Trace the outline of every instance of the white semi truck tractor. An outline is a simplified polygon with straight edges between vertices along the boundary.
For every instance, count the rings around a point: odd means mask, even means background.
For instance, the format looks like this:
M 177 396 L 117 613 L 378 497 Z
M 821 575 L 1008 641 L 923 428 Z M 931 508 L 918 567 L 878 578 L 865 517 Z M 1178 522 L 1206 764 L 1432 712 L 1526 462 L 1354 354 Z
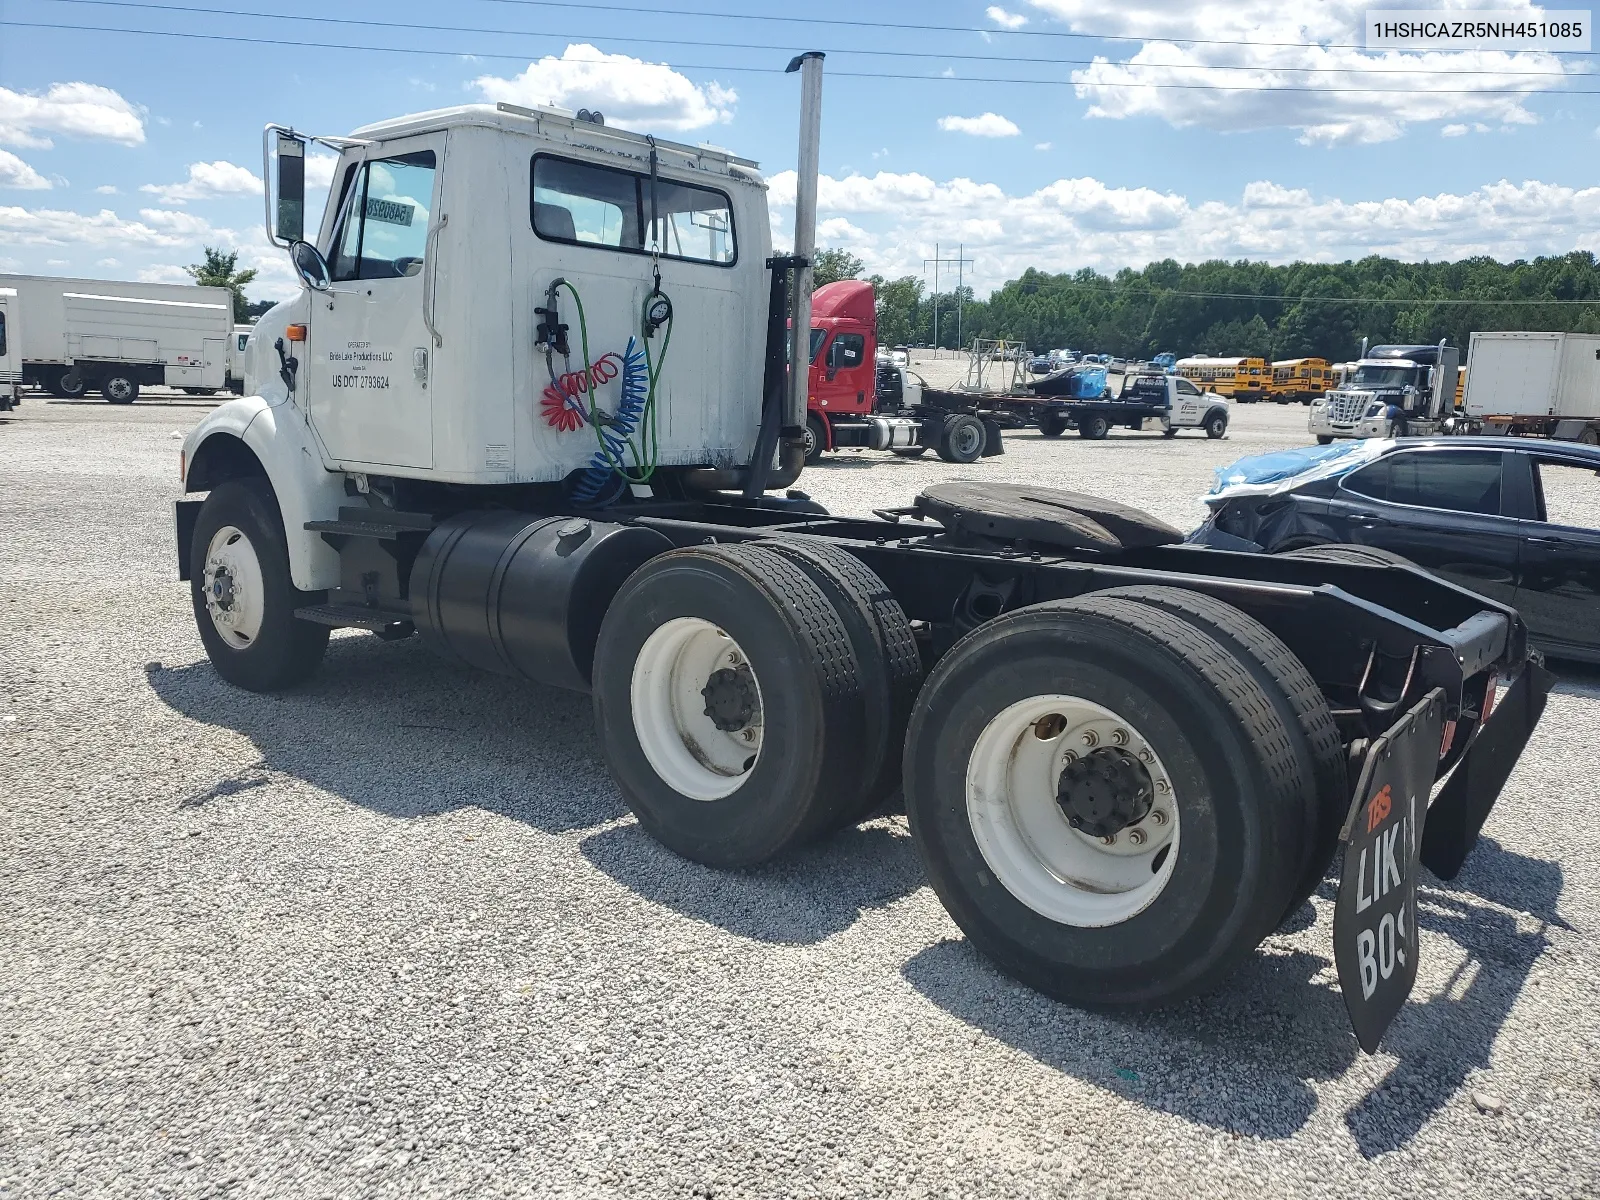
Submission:
M 1460 351 L 1442 340 L 1435 345 L 1380 345 L 1368 350 L 1364 338 L 1361 357 L 1335 389 L 1313 400 L 1308 420 L 1309 431 L 1324 446 L 1337 438 L 1424 436 L 1452 431 Z
M 791 62 L 803 85 L 794 254 L 772 254 L 765 184 L 754 161 L 613 128 L 593 113 L 476 105 L 401 117 L 333 138 L 266 130 L 269 228 L 305 282 L 300 295 L 263 315 L 248 345 L 250 394 L 220 404 L 186 437 L 176 541 L 201 640 L 219 676 L 252 691 L 291 689 L 318 668 L 334 626 L 420 641 L 454 662 L 591 693 L 605 763 L 641 827 L 684 858 L 718 867 L 747 867 L 863 819 L 899 789 L 932 887 L 975 945 L 1017 978 L 1065 1002 L 1114 1007 L 1162 1003 L 1216 986 L 1319 886 L 1345 848 L 1334 932 L 1341 979 L 1359 1041 L 1371 1050 L 1408 993 L 1417 968 L 1417 864 L 1454 876 L 1534 726 L 1549 685 L 1515 612 L 1417 570 L 1330 555 L 1248 556 L 1184 546 L 1178 531 L 1121 504 L 1019 483 L 947 483 L 868 516 L 834 516 L 792 489 L 803 467 L 809 309 L 823 56 L 809 52 Z M 305 226 L 303 163 L 312 140 L 340 156 L 326 213 Z

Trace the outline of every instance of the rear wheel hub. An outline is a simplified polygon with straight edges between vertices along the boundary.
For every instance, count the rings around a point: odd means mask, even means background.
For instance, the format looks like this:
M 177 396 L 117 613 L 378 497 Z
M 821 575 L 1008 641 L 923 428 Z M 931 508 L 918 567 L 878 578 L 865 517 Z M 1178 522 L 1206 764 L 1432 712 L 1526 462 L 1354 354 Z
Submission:
M 1065 765 L 1058 781 L 1057 803 L 1073 828 L 1092 837 L 1111 837 L 1148 816 L 1153 806 L 1154 789 L 1148 770 L 1136 756 L 1118 747 L 1099 747 Z

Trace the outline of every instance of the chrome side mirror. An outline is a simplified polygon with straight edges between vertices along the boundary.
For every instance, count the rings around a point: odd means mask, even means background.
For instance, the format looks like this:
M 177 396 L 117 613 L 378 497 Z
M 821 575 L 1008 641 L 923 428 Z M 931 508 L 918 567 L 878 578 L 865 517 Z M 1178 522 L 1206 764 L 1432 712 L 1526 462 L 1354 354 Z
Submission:
M 298 239 L 290 246 L 290 254 L 292 265 L 304 285 L 314 291 L 323 292 L 330 290 L 331 284 L 331 273 L 327 263 L 314 244 Z

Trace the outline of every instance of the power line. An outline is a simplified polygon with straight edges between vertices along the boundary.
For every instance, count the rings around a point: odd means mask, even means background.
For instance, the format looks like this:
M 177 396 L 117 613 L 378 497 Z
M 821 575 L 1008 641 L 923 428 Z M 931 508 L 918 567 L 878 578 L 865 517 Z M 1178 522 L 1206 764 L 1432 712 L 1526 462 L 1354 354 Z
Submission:
M 681 46 L 790 53 L 794 47 L 777 44 L 666 38 L 652 35 L 647 40 L 615 35 L 543 29 L 534 30 L 394 21 L 152 3 L 141 0 L 49 0 L 56 3 L 149 11 L 342 25 L 433 33 L 442 32 L 618 42 L 647 41 L 649 45 Z M 974 54 L 958 52 L 896 50 L 842 46 L 815 46 L 826 54 L 874 57 L 1028 65 L 1094 66 L 1105 60 Z M 1306 74 L 1418 75 L 1415 65 L 1389 70 L 1369 66 L 1307 67 L 1193 63 L 1125 63 L 1113 65 L 1147 71 L 1231 71 Z M 1464 75 L 1509 78 L 1571 78 L 1569 71 L 1513 71 L 1496 68 L 1445 68 L 1423 71 L 1428 76 Z
M 401 47 L 180 31 L 6 20 L 0 20 L 0 27 L 52 30 L 76 33 L 116 34 L 239 44 L 376 53 L 518 61 L 528 61 L 528 53 L 511 54 L 484 50 L 449 50 L 426 47 Z M 1393 88 L 1275 86 L 1271 87 L 1147 82 L 1078 82 L 1074 80 L 978 76 L 928 75 L 873 71 L 832 71 L 830 77 L 922 82 L 986 83 L 1030 86 L 1212 91 L 1266 94 L 1281 93 L 1392 95 Z M 676 62 L 668 65 L 677 70 L 702 70 L 710 72 L 778 75 L 783 68 Z M 1527 88 L 1427 88 L 1426 95 L 1528 96 Z M 1597 89 L 1577 90 L 1563 89 L 1561 96 L 1600 95 Z M 567 62 L 601 62 L 605 59 L 565 58 Z

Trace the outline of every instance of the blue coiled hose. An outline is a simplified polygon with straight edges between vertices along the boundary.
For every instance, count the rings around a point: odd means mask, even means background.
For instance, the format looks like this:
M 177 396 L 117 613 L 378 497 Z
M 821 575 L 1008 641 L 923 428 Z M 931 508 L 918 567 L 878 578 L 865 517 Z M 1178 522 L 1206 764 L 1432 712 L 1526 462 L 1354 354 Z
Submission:
M 617 412 L 599 425 L 598 432 L 604 446 L 597 449 L 584 473 L 574 486 L 571 495 L 573 501 L 584 504 L 597 503 L 610 482 L 618 486 L 606 496 L 606 502 L 616 500 L 626 488 L 628 481 L 616 472 L 615 464 L 620 462 L 644 416 L 650 392 L 649 368 L 645 351 L 631 335 L 623 354 L 620 399 Z

